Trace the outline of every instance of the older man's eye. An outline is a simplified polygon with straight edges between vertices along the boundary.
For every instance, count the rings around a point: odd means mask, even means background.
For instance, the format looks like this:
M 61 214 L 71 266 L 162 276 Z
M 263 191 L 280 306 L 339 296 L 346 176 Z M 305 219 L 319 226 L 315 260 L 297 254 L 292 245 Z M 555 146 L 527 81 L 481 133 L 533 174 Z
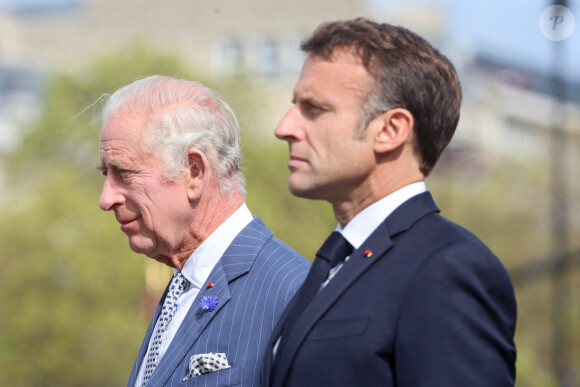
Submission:
M 124 181 L 130 177 L 132 173 L 132 171 L 127 169 L 118 169 L 117 172 L 118 176 Z

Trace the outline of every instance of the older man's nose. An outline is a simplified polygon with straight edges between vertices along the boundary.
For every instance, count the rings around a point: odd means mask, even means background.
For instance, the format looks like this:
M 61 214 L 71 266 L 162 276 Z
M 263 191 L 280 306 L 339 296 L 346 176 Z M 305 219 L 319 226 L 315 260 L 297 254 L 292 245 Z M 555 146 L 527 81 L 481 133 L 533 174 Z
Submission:
M 99 206 L 103 211 L 107 211 L 112 210 L 117 206 L 124 202 L 124 197 L 121 191 L 111 175 L 107 175 L 104 183 L 102 192 L 99 201 Z

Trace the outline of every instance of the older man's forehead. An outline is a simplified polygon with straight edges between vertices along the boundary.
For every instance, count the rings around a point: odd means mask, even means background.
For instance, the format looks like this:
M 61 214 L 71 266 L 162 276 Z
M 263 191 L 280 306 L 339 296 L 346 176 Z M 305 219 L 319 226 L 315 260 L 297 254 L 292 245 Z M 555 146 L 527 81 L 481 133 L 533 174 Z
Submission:
M 119 167 L 127 167 L 132 164 L 132 160 L 139 156 L 140 150 L 138 137 L 134 138 L 122 136 L 113 136 L 111 137 L 102 137 L 101 140 L 99 150 L 99 159 L 100 165 L 104 166 L 109 165 Z

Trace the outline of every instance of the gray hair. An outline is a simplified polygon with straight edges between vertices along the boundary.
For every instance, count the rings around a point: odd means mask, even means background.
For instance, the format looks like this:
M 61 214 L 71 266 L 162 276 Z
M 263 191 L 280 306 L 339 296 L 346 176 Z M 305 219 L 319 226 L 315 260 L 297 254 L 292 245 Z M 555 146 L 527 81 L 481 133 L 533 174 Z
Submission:
M 164 177 L 169 181 L 174 181 L 189 164 L 188 149 L 193 148 L 203 152 L 209 160 L 222 194 L 226 195 L 234 188 L 245 195 L 245 180 L 240 167 L 241 159 L 239 127 L 235 115 L 230 107 L 212 90 L 197 82 L 158 75 L 154 75 L 134 82 L 121 88 L 107 98 L 103 108 L 101 117 L 104 124 L 113 114 L 138 114 L 147 117 L 147 123 L 142 132 L 141 147 L 147 153 L 151 154 L 159 160 L 164 168 Z

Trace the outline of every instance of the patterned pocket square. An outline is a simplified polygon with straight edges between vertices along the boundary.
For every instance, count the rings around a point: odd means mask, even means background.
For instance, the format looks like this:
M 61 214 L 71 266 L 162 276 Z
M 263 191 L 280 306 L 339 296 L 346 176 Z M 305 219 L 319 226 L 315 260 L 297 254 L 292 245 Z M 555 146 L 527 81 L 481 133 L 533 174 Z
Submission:
M 183 379 L 185 380 L 201 375 L 220 370 L 230 368 L 230 366 L 226 357 L 225 353 L 210 353 L 204 354 L 193 355 L 190 360 L 188 371 L 186 377 Z

